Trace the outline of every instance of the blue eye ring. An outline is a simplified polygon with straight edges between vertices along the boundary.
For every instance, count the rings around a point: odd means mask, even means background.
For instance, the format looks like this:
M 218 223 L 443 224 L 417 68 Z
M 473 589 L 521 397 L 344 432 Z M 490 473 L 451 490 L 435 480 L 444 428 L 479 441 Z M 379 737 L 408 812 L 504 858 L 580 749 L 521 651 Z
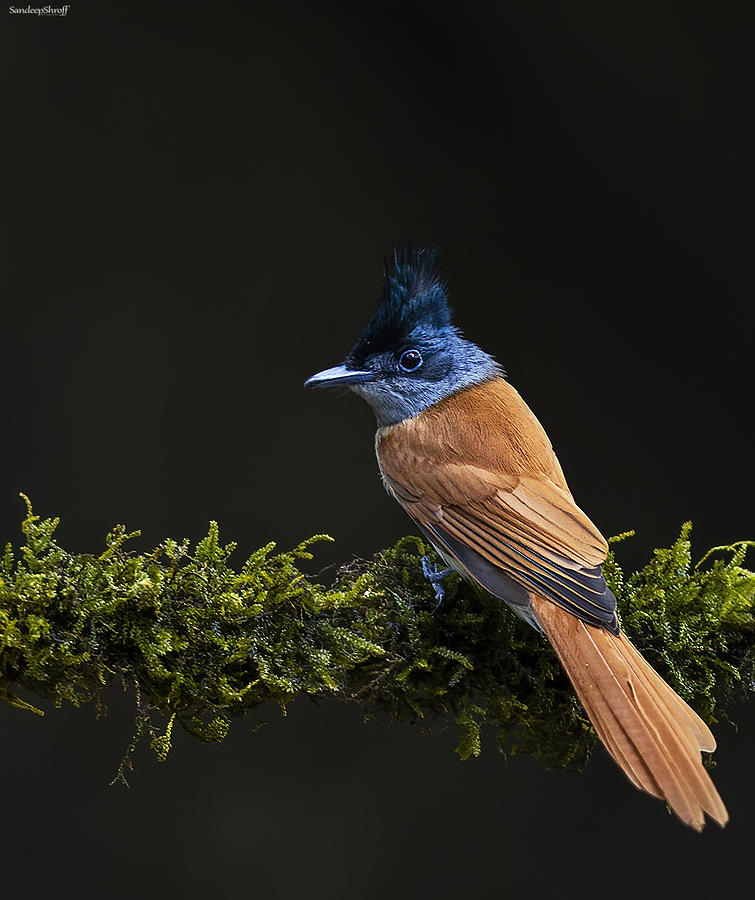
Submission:
M 421 353 L 417 350 L 413 348 L 404 351 L 399 358 L 399 365 L 405 372 L 413 372 L 420 368 L 423 363 L 423 359 Z

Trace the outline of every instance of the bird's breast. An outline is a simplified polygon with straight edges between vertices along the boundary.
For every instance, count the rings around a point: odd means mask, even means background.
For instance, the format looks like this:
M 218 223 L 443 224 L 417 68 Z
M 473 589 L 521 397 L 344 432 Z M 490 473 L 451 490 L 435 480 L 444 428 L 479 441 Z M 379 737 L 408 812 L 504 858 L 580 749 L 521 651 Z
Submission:
M 514 388 L 501 378 L 496 378 L 448 396 L 416 416 L 377 430 L 376 453 L 387 491 L 395 495 L 395 481 L 409 490 L 411 486 L 411 473 L 449 464 L 472 465 L 481 469 L 517 477 L 524 475 L 543 475 L 565 486 L 563 475 L 548 438 L 539 422 Z

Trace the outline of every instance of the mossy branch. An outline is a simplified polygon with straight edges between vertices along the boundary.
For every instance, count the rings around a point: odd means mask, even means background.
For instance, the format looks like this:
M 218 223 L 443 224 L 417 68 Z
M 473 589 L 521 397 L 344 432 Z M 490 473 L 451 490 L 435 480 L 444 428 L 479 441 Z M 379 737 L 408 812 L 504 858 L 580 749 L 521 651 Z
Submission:
M 136 733 L 120 774 L 130 765 L 130 751 L 146 737 L 160 760 L 167 756 L 176 722 L 204 741 L 222 741 L 234 719 L 273 700 L 283 708 L 297 697 L 328 698 L 359 704 L 366 717 L 382 711 L 393 720 L 455 719 L 460 733 L 458 752 L 464 758 L 480 753 L 482 724 L 493 725 L 501 752 L 530 754 L 550 767 L 581 768 L 597 739 L 546 640 L 507 611 L 503 604 L 451 575 L 443 605 L 436 610 L 432 589 L 421 574 L 420 557 L 429 550 L 418 537 L 405 538 L 370 561 L 357 560 L 339 570 L 331 587 L 322 586 L 301 571 L 301 561 L 311 559 L 311 545 L 328 537 L 315 536 L 289 552 L 275 554 L 273 543 L 254 552 L 238 569 L 229 562 L 236 544 L 221 545 L 216 522 L 197 546 L 169 539 L 145 554 L 130 551 L 127 544 L 139 534 L 118 526 L 109 533 L 100 555 L 70 554 L 53 539 L 59 519 L 40 519 L 27 502 L 23 547 L 6 547 L 0 566 L 0 696 L 19 708 L 42 712 L 17 694 L 18 688 L 59 705 L 99 702 L 103 689 L 115 681 L 136 689 Z M 606 578 L 617 596 L 623 627 L 673 687 L 710 723 L 732 699 L 755 691 L 755 574 L 742 567 L 752 540 L 714 549 L 693 567 L 687 523 L 671 548 L 656 550 L 645 568 L 626 578 L 612 552 L 605 565 Z

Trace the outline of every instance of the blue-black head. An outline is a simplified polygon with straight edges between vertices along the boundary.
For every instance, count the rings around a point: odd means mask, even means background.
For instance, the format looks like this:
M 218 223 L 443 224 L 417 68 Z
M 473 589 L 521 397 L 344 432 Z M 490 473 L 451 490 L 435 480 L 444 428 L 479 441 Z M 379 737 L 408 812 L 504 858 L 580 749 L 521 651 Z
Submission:
M 310 387 L 326 387 L 344 385 L 362 396 L 373 408 L 379 426 L 390 425 L 416 415 L 451 394 L 499 375 L 501 370 L 494 359 L 464 337 L 452 323 L 446 287 L 437 269 L 436 250 L 399 246 L 384 264 L 383 293 L 377 309 L 342 364 L 314 375 L 304 385 Z

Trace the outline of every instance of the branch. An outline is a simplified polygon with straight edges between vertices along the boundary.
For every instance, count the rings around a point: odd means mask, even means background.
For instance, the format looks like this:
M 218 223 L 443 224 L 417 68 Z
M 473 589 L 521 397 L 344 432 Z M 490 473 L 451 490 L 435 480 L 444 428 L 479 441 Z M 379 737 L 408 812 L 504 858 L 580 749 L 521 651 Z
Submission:
M 216 522 L 196 546 L 168 539 L 146 554 L 127 549 L 136 535 L 119 525 L 109 533 L 100 555 L 70 554 L 53 540 L 59 519 L 40 519 L 29 507 L 22 527 L 26 543 L 15 552 L 9 543 L 0 566 L 0 697 L 22 709 L 42 711 L 16 693 L 20 690 L 59 705 L 98 702 L 105 687 L 117 681 L 136 689 L 136 733 L 119 773 L 122 777 L 139 740 L 147 739 L 160 760 L 168 755 L 175 722 L 205 742 L 222 741 L 233 720 L 273 700 L 284 709 L 295 697 L 330 698 L 358 704 L 367 718 L 381 711 L 397 722 L 454 718 L 459 728 L 459 754 L 463 759 L 480 753 L 482 724 L 492 725 L 501 752 L 530 754 L 549 767 L 581 769 L 597 739 L 555 656 L 543 638 L 506 610 L 505 605 L 453 575 L 447 580 L 445 601 L 436 611 L 433 590 L 421 574 L 420 557 L 430 551 L 419 538 L 407 537 L 368 561 L 356 560 L 339 570 L 331 587 L 322 586 L 301 571 L 301 561 L 312 559 L 311 545 L 328 537 L 315 536 L 289 552 L 274 554 L 274 543 L 257 550 L 237 570 L 229 561 L 236 544 L 221 545 Z M 612 551 L 603 570 L 617 598 L 623 628 L 673 688 L 711 723 L 732 700 L 755 690 L 755 574 L 742 567 L 752 540 L 716 548 L 692 567 L 688 522 L 671 548 L 656 550 L 646 567 L 626 578 Z

